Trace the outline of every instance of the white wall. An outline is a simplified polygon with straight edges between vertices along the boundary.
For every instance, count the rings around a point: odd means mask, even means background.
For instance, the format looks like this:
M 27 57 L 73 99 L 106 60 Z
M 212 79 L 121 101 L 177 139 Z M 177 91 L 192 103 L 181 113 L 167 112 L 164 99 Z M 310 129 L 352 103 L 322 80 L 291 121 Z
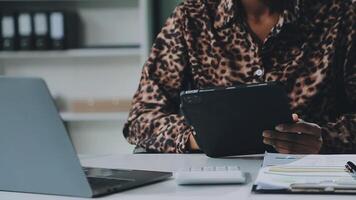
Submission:
M 122 133 L 123 123 L 125 122 L 115 121 L 107 122 L 73 122 L 68 125 L 71 135 L 72 140 L 78 153 L 83 154 L 101 154 L 124 153 L 132 153 L 134 146 L 130 145 L 124 138 Z

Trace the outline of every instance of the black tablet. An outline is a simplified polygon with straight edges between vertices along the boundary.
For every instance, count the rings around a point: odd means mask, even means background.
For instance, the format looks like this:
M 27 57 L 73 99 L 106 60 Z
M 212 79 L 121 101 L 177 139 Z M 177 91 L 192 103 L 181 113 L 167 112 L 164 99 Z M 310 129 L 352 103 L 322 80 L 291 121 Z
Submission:
M 195 138 L 199 146 L 204 153 L 210 157 L 220 157 L 264 153 L 267 147 L 263 143 L 263 138 L 262 134 L 264 130 L 274 130 L 276 125 L 284 123 L 292 123 L 293 121 L 288 98 L 285 90 L 282 84 L 278 83 L 264 83 L 262 84 L 255 84 L 232 87 L 208 89 L 185 91 L 181 93 L 181 108 L 186 120 L 194 129 L 196 134 Z

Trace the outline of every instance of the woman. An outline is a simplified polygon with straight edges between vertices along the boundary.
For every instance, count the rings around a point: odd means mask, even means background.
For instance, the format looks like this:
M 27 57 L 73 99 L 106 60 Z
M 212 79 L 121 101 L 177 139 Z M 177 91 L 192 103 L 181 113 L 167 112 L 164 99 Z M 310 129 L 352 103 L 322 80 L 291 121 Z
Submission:
M 182 90 L 218 86 L 226 86 L 273 81 L 281 81 L 285 83 L 296 123 L 280 125 L 274 130 L 263 131 L 264 143 L 274 146 L 277 151 L 283 153 L 356 153 L 356 110 L 355 17 L 355 3 L 351 0 L 187 0 L 176 8 L 155 41 L 150 57 L 144 67 L 139 87 L 134 97 L 132 110 L 123 132 L 129 142 L 150 151 L 174 153 L 183 153 L 200 149 L 194 140 L 192 128 L 185 123 L 183 116 L 179 114 L 179 95 Z

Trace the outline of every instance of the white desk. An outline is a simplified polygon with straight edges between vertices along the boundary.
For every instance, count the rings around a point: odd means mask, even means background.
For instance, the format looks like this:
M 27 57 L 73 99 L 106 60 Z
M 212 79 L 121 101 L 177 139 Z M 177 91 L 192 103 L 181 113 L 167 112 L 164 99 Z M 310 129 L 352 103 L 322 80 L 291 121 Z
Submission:
M 255 194 L 251 193 L 251 189 L 253 181 L 256 177 L 259 168 L 263 160 L 257 159 L 238 159 L 234 158 L 228 159 L 212 159 L 202 155 L 183 155 L 167 154 L 161 155 L 141 154 L 139 155 L 108 155 L 97 157 L 88 156 L 82 157 L 81 161 L 84 166 L 111 168 L 121 168 L 149 170 L 172 171 L 191 166 L 208 166 L 213 165 L 217 166 L 222 165 L 239 165 L 243 171 L 247 172 L 252 176 L 248 179 L 248 183 L 244 185 L 216 186 L 177 186 L 173 179 L 155 184 L 107 196 L 99 199 L 111 200 L 115 199 L 122 200 L 183 200 L 187 199 L 202 200 L 214 200 L 218 199 L 227 200 L 231 199 L 236 200 L 254 199 L 259 200 L 317 200 L 321 199 L 332 200 L 339 199 L 337 200 L 356 199 L 356 195 L 302 195 L 277 195 Z M 0 200 L 17 200 L 21 199 L 28 200 L 80 200 L 83 198 L 77 198 L 54 196 L 14 193 L 6 192 L 0 192 Z

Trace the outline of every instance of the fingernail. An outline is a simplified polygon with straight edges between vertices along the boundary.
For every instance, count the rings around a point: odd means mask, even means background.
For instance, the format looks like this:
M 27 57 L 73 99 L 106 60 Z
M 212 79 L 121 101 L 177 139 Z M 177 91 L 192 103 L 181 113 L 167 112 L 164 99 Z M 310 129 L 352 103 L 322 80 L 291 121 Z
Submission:
M 270 134 L 266 132 L 263 132 L 263 137 L 270 137 Z
M 278 131 L 283 131 L 283 125 L 279 125 L 274 128 Z

